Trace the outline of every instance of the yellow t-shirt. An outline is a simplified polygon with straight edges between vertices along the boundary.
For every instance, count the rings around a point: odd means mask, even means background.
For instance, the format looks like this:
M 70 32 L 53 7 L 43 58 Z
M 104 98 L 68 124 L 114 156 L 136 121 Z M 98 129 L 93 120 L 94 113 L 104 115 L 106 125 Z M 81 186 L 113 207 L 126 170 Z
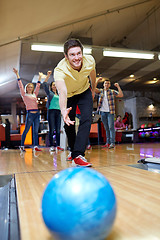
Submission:
M 71 97 L 75 95 L 80 94 L 87 90 L 88 89 L 90 85 L 88 77 L 90 75 L 91 71 L 95 69 L 95 62 L 94 58 L 90 55 L 84 55 L 83 58 L 83 64 L 81 69 L 79 72 L 73 69 L 70 64 L 68 60 L 65 58 L 61 60 L 57 66 L 54 71 L 54 77 L 55 81 L 65 81 L 65 82 L 67 89 L 67 97 Z

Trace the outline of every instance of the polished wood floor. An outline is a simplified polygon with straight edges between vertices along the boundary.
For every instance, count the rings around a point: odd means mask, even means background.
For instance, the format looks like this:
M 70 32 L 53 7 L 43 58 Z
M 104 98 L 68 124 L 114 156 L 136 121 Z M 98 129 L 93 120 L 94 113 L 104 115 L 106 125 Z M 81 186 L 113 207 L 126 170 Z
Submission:
M 86 151 L 86 158 L 93 163 L 93 168 L 102 173 L 110 182 L 114 189 L 117 199 L 118 205 L 118 209 L 115 223 L 108 239 L 111 240 L 143 240 L 156 240 L 160 239 L 160 175 L 159 173 L 147 171 L 129 166 L 137 163 L 138 160 L 149 156 L 160 157 L 160 143 L 147 143 L 145 144 L 122 144 L 116 145 L 115 149 L 103 149 L 99 146 L 93 146 L 92 150 Z M 20 154 L 19 150 L 0 150 L 0 175 L 15 174 L 16 182 L 20 223 L 21 239 L 24 240 L 49 240 L 53 239 L 50 233 L 44 225 L 41 215 L 41 199 L 45 186 L 56 172 L 66 168 L 71 167 L 71 163 L 65 161 L 68 151 L 50 153 L 48 148 L 43 148 L 41 152 L 33 153 L 32 149 L 27 149 L 26 153 Z

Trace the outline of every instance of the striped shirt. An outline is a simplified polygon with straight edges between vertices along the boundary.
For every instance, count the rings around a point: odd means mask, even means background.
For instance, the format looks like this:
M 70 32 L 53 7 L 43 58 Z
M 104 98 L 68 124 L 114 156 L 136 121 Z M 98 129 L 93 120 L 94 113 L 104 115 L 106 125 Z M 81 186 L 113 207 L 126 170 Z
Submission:
M 109 107 L 109 110 L 110 114 L 115 114 L 115 103 L 114 99 L 115 101 L 115 96 L 119 95 L 118 94 L 118 91 L 110 89 L 106 90 L 107 94 L 107 98 Z M 97 109 L 98 111 L 101 110 L 102 102 L 103 104 L 104 94 L 104 89 L 100 89 L 101 91 L 99 95 L 99 98 L 98 109 Z

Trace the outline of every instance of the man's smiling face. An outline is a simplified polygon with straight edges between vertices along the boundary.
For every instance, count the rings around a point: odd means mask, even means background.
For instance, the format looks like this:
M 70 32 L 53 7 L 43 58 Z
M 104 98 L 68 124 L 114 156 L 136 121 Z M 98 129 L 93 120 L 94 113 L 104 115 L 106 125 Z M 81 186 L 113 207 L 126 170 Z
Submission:
M 108 90 L 109 89 L 111 84 L 110 85 L 110 81 L 106 80 L 105 79 L 103 86 L 104 84 L 104 90 Z
M 81 68 L 83 63 L 83 56 L 82 51 L 80 47 L 71 47 L 68 51 L 67 55 L 64 56 L 68 59 L 68 60 L 71 66 L 74 70 L 80 71 Z

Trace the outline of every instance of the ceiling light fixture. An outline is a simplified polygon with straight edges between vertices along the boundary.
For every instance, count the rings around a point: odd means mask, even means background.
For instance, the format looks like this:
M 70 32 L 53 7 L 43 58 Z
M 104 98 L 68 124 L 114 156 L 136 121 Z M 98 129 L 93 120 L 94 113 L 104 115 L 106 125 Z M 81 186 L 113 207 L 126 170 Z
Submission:
M 58 45 L 54 45 L 50 44 L 51 45 L 47 44 L 32 44 L 31 46 L 31 50 L 38 51 L 53 52 L 63 52 L 63 46 Z
M 105 48 L 103 51 L 103 56 L 114 57 L 132 58 L 143 59 L 154 59 L 154 53 L 153 53 L 150 51 L 143 51 L 127 49 L 115 48 Z
M 86 54 L 92 54 L 92 48 L 90 47 L 84 47 L 83 49 L 83 53 Z
M 146 81 L 145 84 L 154 84 L 158 82 L 160 80 L 149 80 L 151 81 Z
M 134 76 L 134 74 L 131 74 L 130 77 L 133 78 Z
M 39 43 L 41 44 L 37 43 L 33 43 L 35 44 L 31 44 L 31 50 L 35 51 L 39 51 L 52 52 L 62 52 L 62 53 L 64 52 L 64 48 L 63 45 L 47 44 Z M 83 52 L 85 54 L 91 54 L 92 52 L 92 48 L 90 47 L 84 47 Z
M 151 111 L 152 110 L 154 109 L 154 106 L 152 102 L 148 107 Z

